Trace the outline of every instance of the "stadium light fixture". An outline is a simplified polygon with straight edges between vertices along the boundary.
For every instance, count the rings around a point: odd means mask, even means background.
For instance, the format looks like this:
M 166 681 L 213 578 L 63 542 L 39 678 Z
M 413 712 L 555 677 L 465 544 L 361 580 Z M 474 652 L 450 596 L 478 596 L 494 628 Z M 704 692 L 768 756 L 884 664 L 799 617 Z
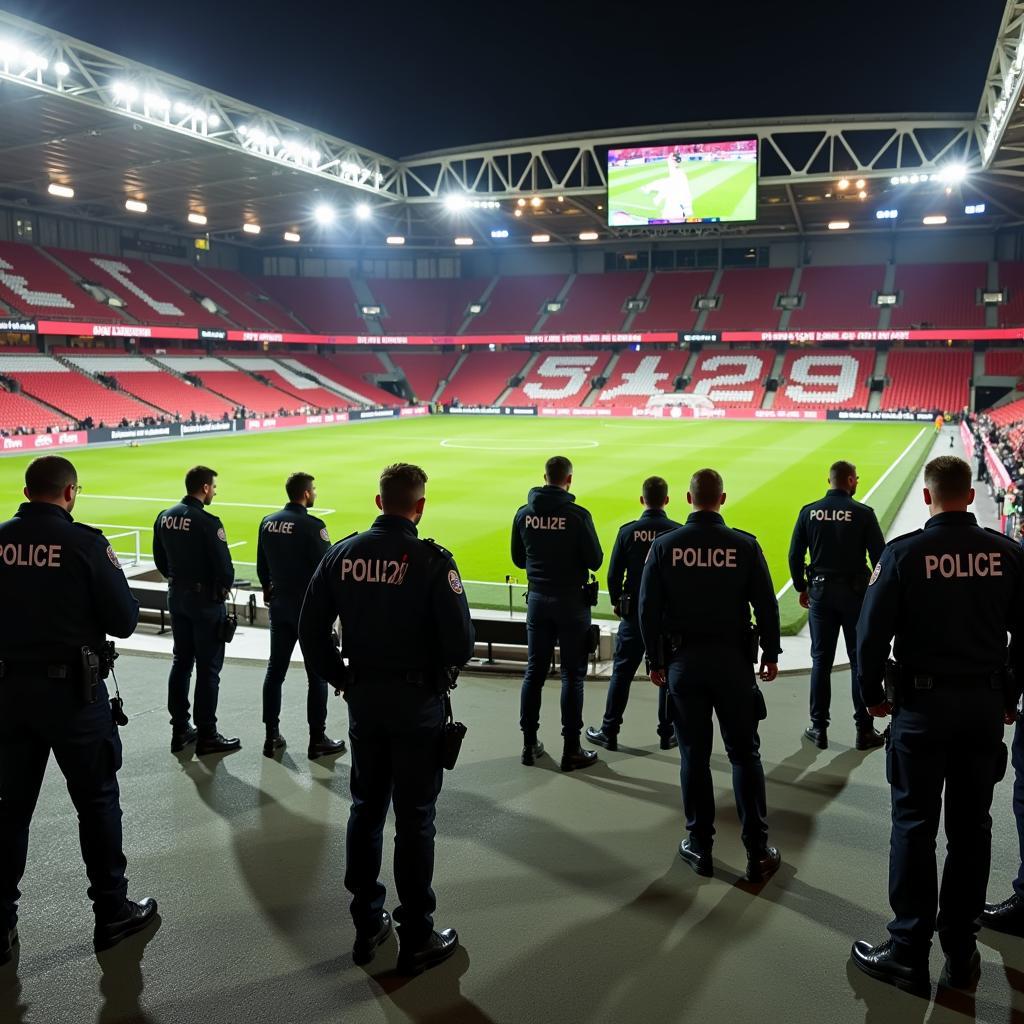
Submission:
M 469 315 L 479 315 L 482 311 L 483 307 L 483 303 L 475 302 L 477 303 L 472 303 L 468 306 L 468 310 Z
M 282 238 L 287 242 L 293 243 L 297 243 L 301 241 L 301 236 L 299 233 L 292 231 L 285 231 Z
M 521 208 L 526 205 L 526 198 L 520 197 L 517 201 L 517 206 Z
M 57 183 L 50 183 L 47 190 L 50 195 L 62 198 L 73 198 L 75 194 L 74 189 L 68 186 Z
M 986 204 L 982 203 L 975 204 L 966 205 L 964 211 L 966 215 L 975 215 L 984 214 L 986 211 Z
M 868 195 L 867 190 L 861 189 L 858 193 L 858 198 L 861 200 L 865 200 Z
M 838 181 L 837 186 L 838 190 L 843 191 L 849 190 L 850 185 L 850 181 L 846 178 L 842 178 Z
M 242 225 L 242 230 L 246 233 L 254 235 L 258 235 L 261 231 L 261 227 L 258 223 L 252 222 L 247 222 Z
M 522 217 L 523 213 L 522 209 L 517 208 L 514 212 L 514 216 L 518 218 Z
M 968 172 L 966 167 L 963 163 L 948 164 L 942 168 L 939 176 L 942 181 L 950 185 L 962 183 L 967 177 Z
M 894 220 L 898 218 L 898 210 L 894 209 L 881 209 L 876 211 L 875 215 L 877 220 Z
M 369 204 L 364 202 L 356 205 L 355 210 L 356 218 L 361 221 L 366 221 L 372 218 L 372 209 Z
M 545 244 L 550 242 L 550 235 L 546 233 L 538 233 L 531 236 L 531 242 L 535 244 Z
M 54 66 L 54 70 L 59 79 L 66 77 L 70 74 L 70 67 L 65 61 L 57 61 Z
M 336 210 L 331 206 L 325 203 L 317 205 L 314 211 L 314 218 L 317 223 L 323 226 L 333 223 L 336 217 Z
M 535 208 L 539 208 L 542 204 L 543 200 L 539 196 L 535 196 L 530 199 L 530 203 L 531 207 Z
M 49 61 L 40 55 L 28 50 L 22 50 L 20 56 L 20 62 L 26 71 L 33 70 L 45 71 L 49 66 Z
M 216 128 L 221 125 L 221 120 L 219 116 L 215 113 L 208 116 L 207 122 L 210 127 Z
M 579 233 L 579 241 L 596 241 L 599 237 L 598 232 L 594 231 L 584 231 Z
M 859 190 L 863 190 L 866 186 L 866 182 L 864 178 L 859 178 L 855 183 L 855 187 Z
M 923 218 L 923 224 L 930 226 L 946 225 L 948 219 L 946 215 L 938 215 L 928 215 Z
M 140 213 L 146 213 L 148 210 L 148 205 L 146 202 L 132 199 L 125 200 L 125 209 L 131 212 Z
M 115 99 L 129 104 L 138 98 L 139 93 L 137 87 L 130 83 L 122 81 L 115 81 L 112 86 L 112 91 L 114 95 Z
M 406 240 L 404 236 L 396 235 L 387 236 L 386 240 L 386 244 L 400 246 L 405 244 Z
M 835 220 L 829 222 L 827 226 L 829 230 L 833 231 L 842 230 L 847 230 L 850 226 L 850 222 L 846 220 Z
M 204 214 L 194 212 L 190 212 L 187 218 L 190 223 L 201 226 L 206 226 L 208 219 Z
M 460 213 L 465 211 L 469 206 L 469 201 L 467 197 L 457 194 L 449 194 L 444 199 L 444 207 L 451 213 Z
M 457 246 L 472 246 L 474 243 L 474 239 L 467 236 L 458 236 L 454 238 L 454 244 Z
M 165 97 L 159 94 L 146 92 L 143 97 L 144 106 L 148 109 L 151 108 L 161 112 L 165 112 L 169 110 L 171 106 L 170 101 Z
M 489 236 L 493 239 L 505 239 L 509 237 L 509 231 L 506 229 L 492 229 Z

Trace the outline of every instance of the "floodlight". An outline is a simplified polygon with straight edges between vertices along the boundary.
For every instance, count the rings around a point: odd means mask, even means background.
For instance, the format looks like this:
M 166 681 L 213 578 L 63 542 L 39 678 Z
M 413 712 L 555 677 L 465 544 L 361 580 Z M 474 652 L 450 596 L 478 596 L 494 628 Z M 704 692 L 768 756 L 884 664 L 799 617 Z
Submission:
M 533 208 L 537 208 L 541 206 L 543 201 L 540 196 L 535 196 L 530 199 L 530 204 Z
M 579 241 L 593 241 L 599 238 L 598 232 L 594 231 L 584 231 L 579 233 Z
M 70 74 L 70 67 L 65 61 L 57 61 L 54 66 L 54 70 L 57 76 L 61 78 L 65 77 Z
M 297 232 L 287 231 L 283 235 L 283 239 L 288 242 L 297 243 L 301 241 L 301 236 Z
M 261 233 L 261 228 L 259 224 L 252 222 L 245 222 L 242 227 L 243 231 L 250 234 L 257 235 Z
M 56 183 L 49 183 L 47 191 L 51 195 L 63 198 L 73 198 L 75 194 L 74 189 L 70 187 Z
M 144 96 L 144 104 L 147 108 L 151 107 L 158 110 L 166 111 L 170 106 L 170 102 L 167 98 L 155 93 L 146 93 Z
M 194 108 L 190 105 L 182 101 L 177 101 L 174 105 L 174 112 L 179 115 L 190 115 L 194 113 Z
M 505 239 L 509 237 L 509 231 L 506 229 L 494 229 L 490 231 L 490 237 L 493 239 Z
M 986 305 L 999 305 L 1006 303 L 1006 294 L 1002 291 L 982 291 L 982 302 Z
M 923 224 L 931 226 L 942 225 L 946 224 L 948 218 L 944 215 L 928 215 L 923 218 Z
M 900 180 L 899 176 L 894 176 L 890 178 L 890 183 L 893 185 L 900 185 Z
M 129 199 L 124 204 L 127 211 L 139 213 L 146 213 L 148 210 L 148 204 L 142 201 Z
M 379 317 L 382 312 L 381 305 L 362 305 L 360 308 L 361 315 L 365 318 L 370 318 Z
M 836 220 L 834 221 L 830 221 L 827 226 L 829 230 L 845 230 L 850 228 L 850 222 L 846 220 Z
M 514 212 L 514 216 L 518 218 L 522 216 L 523 212 L 522 210 L 517 208 Z
M 335 220 L 336 214 L 336 210 L 331 206 L 327 204 L 319 204 L 314 211 L 314 218 L 318 224 L 326 226 L 330 224 Z
M 210 115 L 208 119 L 208 123 L 211 127 L 215 128 L 219 127 L 221 123 L 221 118 L 215 113 Z
M 974 204 L 965 206 L 964 214 L 971 215 L 985 214 L 986 210 L 986 205 L 983 203 Z
M 130 103 L 138 98 L 138 89 L 130 83 L 119 81 L 113 83 L 112 89 L 115 99 Z
M 21 60 L 26 70 L 46 70 L 49 66 L 49 61 L 45 58 L 31 51 L 26 50 L 21 52 Z
M 406 240 L 404 236 L 396 235 L 386 237 L 386 244 L 391 245 L 404 245 Z
M 859 190 L 863 190 L 866 185 L 865 179 L 859 178 L 855 183 L 855 187 Z
M 967 169 L 965 165 L 959 163 L 947 165 L 943 168 L 941 174 L 941 180 L 951 184 L 957 184 L 963 182 L 967 176 Z
M 837 186 L 840 191 L 846 191 L 850 187 L 850 183 L 847 178 L 843 178 L 838 181 Z
M 520 197 L 517 201 L 517 205 L 520 207 L 524 207 L 526 204 L 526 199 L 522 197 Z
M 200 213 L 190 212 L 187 218 L 190 223 L 202 226 L 206 226 L 208 218 L 204 215 Z
M 469 205 L 469 200 L 465 196 L 457 194 L 449 194 L 444 199 L 445 208 L 452 213 L 456 213 L 461 212 L 467 209 Z
M 866 190 L 862 189 L 858 192 L 858 198 L 862 200 L 866 199 L 868 194 Z
M 481 313 L 483 308 L 483 304 L 478 302 L 469 304 L 467 312 L 471 315 L 477 315 Z
M 372 216 L 372 209 L 369 204 L 364 202 L 356 205 L 355 212 L 357 219 L 364 221 L 369 220 Z
M 898 210 L 894 209 L 882 209 L 876 211 L 876 218 L 880 220 L 893 220 L 898 218 Z
M 454 244 L 457 246 L 472 246 L 474 242 L 473 238 L 465 236 L 459 236 L 454 238 Z
M 17 57 L 18 50 L 14 43 L 7 39 L 0 40 L 0 61 L 8 63 Z
M 535 244 L 544 244 L 550 242 L 550 235 L 545 233 L 538 233 L 531 236 L 531 242 Z

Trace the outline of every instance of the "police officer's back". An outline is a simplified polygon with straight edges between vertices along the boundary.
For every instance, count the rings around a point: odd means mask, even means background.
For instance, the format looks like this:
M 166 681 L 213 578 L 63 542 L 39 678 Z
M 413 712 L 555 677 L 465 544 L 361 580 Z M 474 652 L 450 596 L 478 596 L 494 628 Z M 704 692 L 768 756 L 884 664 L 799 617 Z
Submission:
M 758 724 L 766 715 L 764 702 L 750 666 L 757 661 L 758 642 L 749 622 L 753 607 L 762 655 L 760 675 L 768 683 L 776 677 L 780 640 L 778 607 L 766 561 L 754 536 L 727 526 L 719 512 L 726 499 L 721 476 L 711 468 L 695 472 L 686 498 L 695 508 L 682 527 L 661 535 L 653 544 L 642 576 L 639 603 L 640 624 L 656 684 L 669 687 L 682 763 L 682 792 L 689 836 L 680 843 L 680 856 L 701 875 L 713 874 L 712 850 L 715 810 L 711 772 L 712 711 L 717 715 L 733 774 L 734 788 L 748 860 L 747 879 L 760 882 L 778 869 L 779 852 L 767 842 L 765 780 L 759 752 Z
M 325 522 L 308 512 L 315 505 L 316 491 L 314 477 L 307 473 L 292 473 L 286 482 L 287 503 L 284 508 L 265 517 L 260 524 L 257 545 L 257 572 L 270 613 L 270 655 L 263 686 L 263 720 L 267 731 L 263 752 L 268 758 L 286 745 L 279 731 L 282 686 L 298 636 L 299 613 L 310 579 L 331 544 Z M 309 736 L 308 756 L 312 759 L 343 753 L 346 744 L 326 736 L 328 689 L 326 680 L 308 670 L 307 714 Z
M 587 739 L 610 750 L 618 750 L 617 740 L 633 679 L 644 656 L 644 645 L 639 626 L 638 609 L 639 588 L 644 565 L 651 545 L 662 534 L 678 528 L 681 524 L 669 518 L 664 509 L 669 500 L 668 485 L 661 477 L 653 476 L 644 480 L 640 501 L 644 508 L 642 515 L 619 528 L 609 560 L 608 573 L 608 592 L 614 610 L 620 620 L 616 636 L 615 653 L 603 721 L 600 728 L 587 727 Z M 676 745 L 670 714 L 667 688 L 661 686 L 658 690 L 658 736 L 661 749 L 670 749 Z
M 804 735 L 821 749 L 827 749 L 831 696 L 831 674 L 839 632 L 843 632 L 850 662 L 857 749 L 867 750 L 884 743 L 862 701 L 857 682 L 856 651 L 856 624 L 869 575 L 865 556 L 876 565 L 885 542 L 873 509 L 854 499 L 859 479 L 854 464 L 838 460 L 829 469 L 829 489 L 823 498 L 804 506 L 798 515 L 790 545 L 789 564 L 792 581 L 803 608 L 808 608 L 812 647 L 812 667 L 810 685 L 810 724 Z M 804 564 L 809 552 L 809 565 Z
M 456 950 L 458 939 L 453 928 L 437 933 L 432 926 L 436 900 L 432 887 L 435 803 L 443 781 L 439 755 L 445 716 L 443 697 L 454 670 L 472 656 L 474 633 L 462 581 L 451 553 L 430 540 L 420 539 L 416 528 L 424 510 L 426 474 L 416 466 L 397 463 L 382 472 L 377 504 L 382 513 L 368 530 L 339 541 L 323 558 L 310 583 L 300 616 L 299 639 L 308 667 L 345 691 L 350 723 L 352 805 L 347 832 L 345 885 L 352 894 L 351 910 L 356 930 L 354 958 L 364 964 L 391 931 L 391 919 L 384 909 L 385 891 L 379 880 L 384 820 L 393 797 L 396 820 L 395 879 L 400 905 L 394 912 L 400 939 L 399 969 L 413 973 L 441 962 Z M 332 640 L 331 626 L 340 617 L 342 653 L 350 668 L 346 674 Z
M 875 978 L 915 992 L 929 989 L 928 953 L 936 926 L 946 959 L 945 982 L 955 987 L 967 987 L 976 982 L 980 963 L 976 946 L 977 919 L 983 910 L 991 847 L 990 808 L 994 786 L 1006 769 L 1003 722 L 1012 720 L 1024 673 L 1024 551 L 998 532 L 981 528 L 967 509 L 974 499 L 969 465 L 958 457 L 942 456 L 925 466 L 925 500 L 932 514 L 924 528 L 889 542 L 874 570 L 858 624 L 858 664 L 864 701 L 877 717 L 893 712 L 887 749 L 887 774 L 892 790 L 892 832 L 889 857 L 890 939 L 876 946 L 858 940 L 851 953 L 856 966 Z M 947 853 L 940 890 L 936 875 L 935 842 L 944 801 Z M 1010 652 L 1017 681 L 1007 675 L 1007 631 L 1014 636 Z M 896 667 L 885 674 L 892 638 Z
M 146 926 L 156 913 L 156 902 L 148 898 L 136 903 L 127 899 L 117 772 L 121 762 L 121 744 L 104 683 L 101 662 L 111 663 L 104 649 L 107 634 L 130 637 L 138 621 L 138 608 L 112 549 L 100 531 L 75 522 L 70 515 L 79 489 L 74 465 L 58 455 L 35 459 L 26 470 L 25 501 L 12 519 L 0 524 L 0 965 L 10 960 L 17 935 L 18 887 L 26 866 L 30 822 L 52 749 L 79 817 L 81 843 L 95 915 L 95 948 L 104 949 Z
M 542 689 L 557 643 L 561 664 L 563 753 L 560 766 L 565 771 L 586 767 L 597 760 L 597 753 L 580 748 L 580 736 L 583 729 L 583 689 L 587 668 L 587 641 L 591 623 L 590 600 L 587 589 L 589 573 L 599 569 L 604 557 L 589 511 L 578 504 L 569 490 L 573 477 L 572 462 L 558 455 L 546 461 L 544 486 L 531 488 L 527 502 L 515 513 L 511 537 L 511 558 L 515 565 L 526 570 L 529 596 L 527 608 L 528 656 L 521 693 L 522 764 L 533 765 L 544 749 L 538 738 Z
M 224 661 L 226 611 L 224 603 L 234 581 L 234 570 L 225 532 L 221 520 L 207 510 L 217 492 L 216 472 L 204 466 L 195 466 L 185 476 L 186 495 L 180 502 L 159 514 L 154 525 L 153 554 L 156 567 L 168 580 L 168 601 L 174 645 L 168 684 L 168 706 L 172 730 L 171 750 L 178 753 L 195 740 L 197 754 L 228 752 L 241 748 L 238 738 L 226 738 L 217 731 L 217 709 L 220 673 Z M 195 713 L 196 729 L 191 726 L 188 694 L 193 664 L 196 668 Z

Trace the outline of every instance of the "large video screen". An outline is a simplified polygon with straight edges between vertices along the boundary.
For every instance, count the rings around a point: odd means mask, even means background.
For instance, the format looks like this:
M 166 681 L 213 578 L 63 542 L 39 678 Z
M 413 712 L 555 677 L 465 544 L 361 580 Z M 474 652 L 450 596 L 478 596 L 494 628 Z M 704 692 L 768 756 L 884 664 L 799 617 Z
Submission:
M 758 144 L 755 138 L 727 141 L 685 142 L 610 150 L 608 154 L 608 224 L 613 227 L 748 221 L 756 220 L 758 164 Z

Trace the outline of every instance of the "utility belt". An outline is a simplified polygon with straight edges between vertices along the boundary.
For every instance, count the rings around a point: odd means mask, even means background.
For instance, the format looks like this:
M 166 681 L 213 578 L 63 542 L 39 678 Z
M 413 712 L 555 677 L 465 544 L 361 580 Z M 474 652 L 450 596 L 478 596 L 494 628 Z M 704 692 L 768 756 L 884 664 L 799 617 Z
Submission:
M 832 583 L 842 584 L 855 589 L 866 589 L 869 576 L 868 572 L 847 574 L 826 572 L 808 571 L 807 578 L 810 586 Z
M 1015 708 L 1019 697 L 1013 673 L 1008 667 L 985 673 L 929 673 L 918 671 L 911 667 L 899 664 L 890 659 L 887 663 L 884 674 L 885 695 L 888 702 L 894 707 L 900 707 L 901 698 L 905 701 L 910 694 L 917 694 L 937 690 L 990 690 L 1003 692 L 1007 708 Z
M 343 660 L 342 684 L 336 684 L 336 691 L 347 691 L 359 685 L 373 684 L 381 680 L 398 683 L 440 694 L 444 694 L 456 686 L 460 669 L 453 666 L 439 666 L 435 668 L 405 669 L 400 668 L 372 667 L 350 663 L 346 665 Z
M 216 595 L 221 591 L 211 582 L 199 582 L 186 580 L 171 576 L 168 580 L 168 587 L 183 592 L 201 594 L 207 594 L 216 599 Z
M 733 647 L 738 644 L 741 651 L 752 663 L 759 662 L 759 633 L 755 625 L 750 624 L 733 630 L 713 630 L 697 632 L 689 631 L 669 631 L 664 638 L 672 655 L 693 646 L 717 644 Z
M 597 605 L 599 597 L 599 582 L 592 574 L 589 582 L 569 586 L 544 583 L 528 582 L 527 596 L 531 592 L 545 596 L 563 599 L 574 597 L 580 598 L 583 602 L 592 607 Z
M 168 587 L 178 592 L 190 593 L 207 596 L 215 605 L 226 601 L 230 591 L 224 588 L 220 588 L 211 582 L 200 582 L 184 580 L 177 577 L 168 577 Z M 238 626 L 238 618 L 234 611 L 230 611 L 218 626 L 217 638 L 227 644 L 232 641 Z
M 0 658 L 0 679 L 37 678 L 44 676 L 49 679 L 61 679 L 80 686 L 84 703 L 94 703 L 97 698 L 99 683 L 108 677 L 118 656 L 113 641 L 104 641 L 96 645 L 84 645 L 76 649 L 68 649 L 46 658 Z

